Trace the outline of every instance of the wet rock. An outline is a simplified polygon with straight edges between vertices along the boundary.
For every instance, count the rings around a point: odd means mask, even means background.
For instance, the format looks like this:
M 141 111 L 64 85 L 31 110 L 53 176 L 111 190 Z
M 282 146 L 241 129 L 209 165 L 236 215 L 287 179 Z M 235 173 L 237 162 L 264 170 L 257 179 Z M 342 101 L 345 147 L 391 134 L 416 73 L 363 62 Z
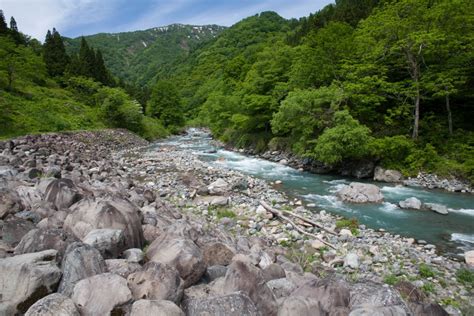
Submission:
M 257 308 L 259 312 L 265 315 L 276 315 L 278 309 L 275 297 L 272 292 L 266 284 L 262 274 L 260 270 L 248 262 L 235 259 L 229 267 L 224 280 L 223 291 L 224 294 L 229 294 L 240 291 L 248 295 Z
M 447 207 L 443 205 L 435 203 L 424 203 L 423 206 L 424 209 L 430 210 L 443 215 L 447 215 L 448 213 Z
M 73 243 L 67 248 L 61 265 L 63 276 L 59 285 L 58 292 L 68 296 L 72 294 L 75 284 L 79 281 L 97 274 L 100 274 L 106 272 L 106 266 L 104 260 L 99 251 L 90 245 L 79 243 Z
M 400 208 L 405 209 L 409 209 L 420 210 L 422 205 L 421 201 L 418 199 L 414 197 L 409 198 L 405 199 L 407 200 L 401 201 L 399 203 Z
M 18 245 L 23 237 L 31 230 L 35 228 L 34 224 L 27 220 L 16 218 L 14 219 L 10 219 L 3 222 L 2 229 L 2 240 L 11 247 L 14 247 Z
M 78 282 L 74 288 L 72 299 L 80 311 L 81 315 L 108 315 L 116 309 L 132 300 L 132 295 L 127 285 L 127 281 L 123 278 L 115 274 L 109 273 L 104 273 L 84 279 Z
M 57 257 L 58 261 L 61 261 L 68 245 L 74 242 L 78 241 L 75 237 L 59 229 L 33 229 L 26 234 L 21 240 L 19 244 L 15 247 L 15 254 L 21 254 L 37 252 L 50 249 L 54 249 L 58 251 Z
M 127 261 L 126 259 L 106 259 L 105 262 L 107 268 L 106 271 L 116 274 L 122 277 L 127 278 L 129 275 L 142 269 L 142 267 L 140 264 Z
M 106 228 L 115 229 L 122 229 L 125 240 L 125 244 L 127 248 L 141 248 L 143 244 L 143 233 L 141 225 L 141 220 L 139 216 L 139 209 L 128 201 L 117 197 L 111 198 L 99 198 L 95 199 L 91 198 L 84 199 L 75 204 L 71 208 L 71 212 L 67 217 L 64 223 L 64 229 L 72 233 L 81 240 L 91 231 L 95 229 L 102 229 Z
M 68 297 L 64 295 L 58 293 L 54 293 L 44 297 L 31 306 L 26 313 L 25 316 L 78 316 L 80 315 L 73 301 Z
M 175 304 L 173 302 L 164 300 L 139 300 L 133 303 L 130 316 L 149 316 L 151 315 L 156 316 L 185 316 L 184 312 Z
M 151 261 L 167 264 L 173 266 L 178 270 L 181 277 L 184 281 L 184 286 L 185 288 L 197 282 L 205 272 L 206 266 L 201 251 L 193 241 L 187 238 L 175 237 L 171 235 L 163 235 L 155 240 L 149 247 L 146 253 L 146 257 Z
M 217 242 L 206 244 L 203 248 L 203 255 L 204 261 L 207 266 L 219 265 L 226 266 L 230 264 L 232 260 L 232 258 L 235 254 L 235 250 L 223 243 Z
M 70 208 L 69 207 L 73 204 L 79 201 L 82 197 L 78 189 L 75 185 L 71 179 L 56 179 L 50 182 L 45 191 L 45 200 L 54 204 L 58 210 Z
M 43 297 L 54 291 L 61 277 L 61 272 L 57 266 L 56 261 L 57 250 L 47 250 L 41 252 L 19 255 L 4 259 L 0 259 L 0 281 L 1 289 L 0 314 L 5 315 L 21 314 L 26 312 L 30 306 Z
M 360 183 L 354 182 L 349 185 L 346 185 L 339 190 L 336 194 L 341 200 L 345 202 L 358 203 L 381 203 L 383 200 L 383 196 L 379 188 L 372 184 Z
M 383 169 L 383 168 L 379 166 L 375 168 L 374 175 L 374 180 L 377 181 L 392 183 L 396 183 L 401 182 L 401 181 L 403 177 L 401 173 L 399 171 L 387 169 Z
M 180 277 L 179 273 L 175 268 L 165 264 L 153 262 L 148 262 L 141 270 L 129 275 L 127 279 L 128 285 L 135 299 L 167 300 L 179 303 L 183 294 L 183 288 L 184 282 Z
M 108 259 L 117 258 L 122 252 L 126 248 L 124 236 L 123 231 L 119 229 L 94 229 L 89 232 L 83 239 L 82 241 L 86 244 L 90 245 L 99 250 L 104 259 Z
M 243 293 L 232 293 L 232 294 L 221 296 L 206 298 L 202 298 L 188 299 L 183 302 L 183 308 L 187 316 L 210 315 L 242 316 L 255 316 L 260 315 L 258 312 L 256 307 L 249 297 Z M 265 315 L 273 315 L 271 314 L 262 314 Z

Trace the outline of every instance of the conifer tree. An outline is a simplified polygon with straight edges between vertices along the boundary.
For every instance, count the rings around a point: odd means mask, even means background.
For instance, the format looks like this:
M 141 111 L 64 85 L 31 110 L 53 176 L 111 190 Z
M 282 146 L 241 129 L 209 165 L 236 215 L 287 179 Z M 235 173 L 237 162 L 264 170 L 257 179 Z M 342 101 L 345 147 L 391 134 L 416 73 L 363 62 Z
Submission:
M 16 21 L 13 16 L 12 16 L 10 20 L 10 31 L 14 32 L 18 32 L 18 29 Z
M 66 52 L 63 41 L 59 33 L 54 27 L 52 33 L 48 30 L 45 41 L 44 48 L 44 52 L 43 56 L 48 72 L 52 76 L 59 76 L 63 75 L 67 66 L 69 62 L 69 58 Z
M 8 28 L 5 19 L 4 14 L 2 10 L 0 10 L 0 35 L 4 35 L 8 33 Z

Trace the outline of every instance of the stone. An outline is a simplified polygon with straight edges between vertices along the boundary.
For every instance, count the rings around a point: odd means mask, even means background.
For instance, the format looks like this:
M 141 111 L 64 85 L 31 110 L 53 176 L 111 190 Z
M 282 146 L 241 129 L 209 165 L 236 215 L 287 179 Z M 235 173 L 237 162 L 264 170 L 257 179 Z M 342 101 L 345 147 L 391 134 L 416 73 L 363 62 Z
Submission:
M 131 311 L 130 316 L 152 316 L 150 315 L 157 316 L 185 316 L 184 312 L 174 303 L 170 301 L 162 300 L 139 300 L 133 303 Z
M 215 196 L 210 199 L 210 205 L 213 206 L 225 206 L 229 204 L 229 198 L 224 196 Z
M 418 199 L 414 197 L 409 198 L 405 199 L 407 200 L 401 201 L 399 203 L 400 208 L 405 209 L 409 209 L 420 210 L 422 205 L 422 202 Z
M 353 269 L 358 269 L 359 267 L 359 259 L 357 254 L 353 253 L 350 253 L 346 255 L 344 259 L 344 267 L 349 267 Z
M 213 243 L 207 244 L 202 247 L 203 251 L 203 255 L 204 261 L 207 266 L 219 265 L 226 266 L 230 264 L 232 260 L 232 258 L 235 254 L 235 250 L 223 243 L 219 242 L 215 242 Z
M 23 314 L 38 300 L 54 291 L 61 277 L 61 272 L 56 263 L 56 259 L 57 251 L 52 249 L 39 252 L 19 255 L 4 259 L 0 259 L 0 287 L 1 291 L 0 310 L 0 315 L 6 315 Z
M 271 280 L 266 283 L 267 285 L 271 290 L 277 299 L 279 298 L 286 297 L 290 296 L 290 295 L 297 287 L 295 284 L 286 278 L 282 278 L 278 279 L 275 279 Z
M 248 262 L 234 259 L 234 260 L 229 267 L 224 280 L 223 289 L 223 294 L 231 294 L 240 291 L 248 296 L 255 305 L 260 313 L 264 315 L 276 315 L 278 309 L 275 297 L 270 289 L 266 284 L 261 271 L 257 268 Z
M 384 198 L 380 190 L 376 185 L 364 183 L 353 182 L 349 185 L 344 185 L 336 194 L 341 200 L 345 202 L 356 203 L 382 203 Z
M 142 267 L 140 264 L 131 262 L 125 259 L 106 259 L 105 262 L 107 269 L 108 272 L 116 274 L 122 277 L 127 278 L 129 275 L 142 269 Z
M 99 251 L 93 247 L 89 245 L 77 242 L 70 245 L 67 248 L 61 265 L 63 276 L 59 285 L 58 292 L 70 297 L 76 283 L 81 280 L 90 277 L 94 275 L 103 273 L 107 271 L 107 268 L 104 260 Z
M 131 292 L 127 286 L 127 281 L 123 278 L 115 274 L 109 273 L 104 273 L 87 278 L 80 281 L 76 284 L 72 295 L 72 299 L 82 315 L 110 315 L 116 308 L 129 302 L 132 300 L 132 296 Z
M 61 261 L 66 250 L 69 244 L 79 241 L 75 237 L 67 233 L 60 229 L 33 229 L 24 236 L 16 247 L 14 251 L 15 254 L 21 254 L 37 252 L 50 249 L 54 249 L 58 251 L 57 257 L 58 261 Z
M 11 219 L 4 221 L 2 226 L 1 233 L 2 240 L 7 244 L 12 247 L 17 246 L 21 241 L 24 236 L 30 231 L 35 228 L 34 224 L 31 222 L 23 219 L 15 218 L 16 219 Z
M 213 265 L 215 266 L 211 266 L 207 267 L 204 277 L 205 278 L 207 282 L 211 282 L 219 278 L 220 278 L 224 277 L 227 271 L 227 267 L 225 266 L 217 265 Z
M 73 234 L 78 238 L 82 240 L 89 232 L 95 229 L 102 229 L 106 228 L 115 229 L 122 229 L 125 240 L 125 244 L 127 248 L 141 248 L 144 242 L 143 233 L 141 225 L 141 219 L 139 215 L 140 210 L 129 201 L 116 197 L 110 198 L 106 197 L 104 198 L 89 198 L 83 199 L 71 207 L 71 211 L 64 223 L 64 229 Z
M 82 197 L 78 189 L 71 179 L 60 178 L 62 179 L 56 179 L 50 182 L 46 188 L 45 193 L 45 200 L 52 203 L 56 206 L 57 210 L 66 209 L 70 207 L 73 204 L 79 201 Z
M 58 293 L 54 293 L 44 297 L 31 306 L 25 314 L 25 316 L 80 316 L 80 315 L 73 301 L 68 297 L 64 295 Z
M 220 178 L 208 185 L 208 190 L 211 195 L 223 195 L 229 192 L 230 188 L 229 184 L 224 180 Z
M 403 178 L 402 174 L 399 171 L 387 169 L 383 169 L 382 167 L 378 166 L 375 168 L 374 175 L 374 181 L 379 181 L 383 182 L 396 183 L 400 182 Z
M 255 305 L 245 293 L 233 293 L 232 294 L 207 298 L 200 298 L 188 299 L 183 302 L 183 308 L 187 316 L 215 315 L 236 316 L 258 316 L 259 314 Z M 276 315 L 276 313 L 271 314 L 261 314 L 264 315 Z
M 327 247 L 324 243 L 318 240 L 312 240 L 311 239 L 310 244 L 312 248 L 317 250 Z
M 128 276 L 127 281 L 133 296 L 136 300 L 140 299 L 161 300 L 167 300 L 179 303 L 182 297 L 184 288 L 183 289 L 184 282 L 180 277 L 179 273 L 175 268 L 165 264 L 153 262 L 148 262 L 141 270 L 133 273 Z
M 352 232 L 351 231 L 351 230 L 343 228 L 343 229 L 340 230 L 339 235 L 342 236 L 353 236 Z
M 117 258 L 122 252 L 126 248 L 124 236 L 123 231 L 119 229 L 93 229 L 82 239 L 83 243 L 90 245 L 97 249 L 105 259 Z
M 184 281 L 184 287 L 186 288 L 195 283 L 201 278 L 205 271 L 206 265 L 201 251 L 193 241 L 187 238 L 177 237 L 165 234 L 156 239 L 149 247 L 146 253 L 146 257 L 151 261 L 158 262 L 171 265 L 177 269 L 181 277 Z
M 367 307 L 362 307 L 352 310 L 349 314 L 349 316 L 404 316 L 408 315 L 407 313 L 402 307 L 398 306 L 371 306 Z
M 303 297 L 298 297 L 290 296 L 285 299 L 282 304 L 278 312 L 278 316 L 322 316 L 326 314 L 322 309 L 318 300 L 313 298 Z
M 469 267 L 474 268 L 474 250 L 472 250 L 464 253 L 464 258 L 466 263 Z
M 10 214 L 14 214 L 22 209 L 21 204 L 20 198 L 17 192 L 8 190 L 3 190 L 1 191 L 0 192 L 0 219 L 2 219 L 6 218 L 6 216 Z
M 373 308 L 384 307 L 398 307 L 406 313 L 400 315 L 405 315 L 409 310 L 399 292 L 392 288 L 370 281 L 364 281 L 364 283 L 357 283 L 351 287 L 350 306 L 351 310 L 369 307 Z M 389 314 L 380 314 L 383 315 L 391 315 Z
M 448 213 L 447 207 L 443 205 L 435 203 L 424 203 L 423 206 L 425 209 L 430 210 L 443 215 L 447 215 Z
M 264 280 L 267 282 L 271 280 L 285 278 L 286 274 L 284 269 L 278 264 L 274 263 L 272 263 L 263 269 L 262 272 Z
M 145 224 L 147 225 L 142 225 L 143 234 L 144 238 L 145 241 L 150 244 L 151 243 L 156 239 L 159 237 L 162 232 L 163 231 L 159 228 L 151 225 Z
M 40 193 L 37 189 L 33 187 L 23 186 L 18 186 L 15 190 L 19 197 L 22 205 L 24 209 L 28 210 L 32 209 L 42 201 L 42 197 Z
M 123 252 L 123 257 L 128 260 L 127 261 L 135 263 L 139 263 L 143 262 L 144 258 L 144 254 L 142 250 L 138 248 L 130 248 L 132 249 L 127 249 L 127 250 Z

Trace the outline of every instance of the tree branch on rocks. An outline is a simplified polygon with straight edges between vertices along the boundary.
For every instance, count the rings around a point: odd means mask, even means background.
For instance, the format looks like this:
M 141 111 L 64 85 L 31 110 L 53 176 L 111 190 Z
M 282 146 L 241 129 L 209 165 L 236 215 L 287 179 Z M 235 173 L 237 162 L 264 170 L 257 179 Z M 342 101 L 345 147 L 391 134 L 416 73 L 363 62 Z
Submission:
M 260 201 L 260 203 L 264 208 L 275 216 L 291 224 L 296 230 L 305 235 L 310 236 L 310 237 L 318 240 L 324 244 L 334 249 L 336 249 L 336 247 L 330 243 L 325 241 L 319 237 L 311 233 L 306 232 L 305 230 L 301 228 L 297 225 L 289 218 L 284 215 L 282 211 L 273 208 L 265 202 L 264 201 Z M 298 215 L 296 217 L 304 221 L 308 222 L 309 221 L 305 219 Z M 287 213 L 291 215 L 296 215 L 296 214 L 289 212 Z M 288 211 L 283 211 L 286 212 Z

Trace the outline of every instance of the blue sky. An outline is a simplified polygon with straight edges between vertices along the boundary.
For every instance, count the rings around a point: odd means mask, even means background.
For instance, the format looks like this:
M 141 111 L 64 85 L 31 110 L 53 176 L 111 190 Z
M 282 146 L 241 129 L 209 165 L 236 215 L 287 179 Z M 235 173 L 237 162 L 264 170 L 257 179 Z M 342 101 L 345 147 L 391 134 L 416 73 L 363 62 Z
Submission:
M 216 24 L 229 26 L 248 16 L 264 11 L 272 10 L 287 18 L 306 16 L 334 1 L 328 0 L 222 0 L 218 1 L 204 0 L 64 0 L 0 0 L 0 6 L 8 21 L 13 14 L 21 31 L 43 41 L 47 30 L 56 27 L 63 36 L 73 37 L 103 32 L 119 32 L 145 29 L 174 23 L 195 24 Z

